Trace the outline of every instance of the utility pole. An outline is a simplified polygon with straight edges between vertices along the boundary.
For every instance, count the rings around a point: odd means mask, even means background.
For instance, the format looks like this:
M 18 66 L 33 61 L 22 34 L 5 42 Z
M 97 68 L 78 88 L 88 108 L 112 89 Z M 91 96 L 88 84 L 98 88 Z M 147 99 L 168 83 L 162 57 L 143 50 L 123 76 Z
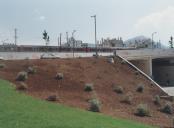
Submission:
M 59 49 L 59 36 L 57 42 L 58 40 L 58 51 Z
M 95 45 L 96 55 L 98 55 L 97 46 L 97 32 L 96 19 L 96 15 L 92 15 L 94 16 L 91 16 L 91 18 L 94 18 L 95 30 Z
M 17 50 L 17 37 L 18 39 L 17 34 L 17 28 L 15 28 L 14 31 L 14 38 L 15 50 Z
M 17 37 L 18 39 L 17 34 L 17 29 L 15 27 L 14 31 L 14 35 L 15 33 L 14 38 L 15 39 L 14 42 L 16 46 L 17 44 Z
M 153 32 L 152 35 L 152 50 L 154 47 L 154 43 L 153 38 L 154 40 L 154 35 L 158 33 L 157 32 Z
M 74 57 L 74 53 L 75 41 L 74 34 L 76 31 L 77 30 L 73 30 L 72 35 L 73 47 L 73 59 Z
M 60 51 L 61 51 L 62 39 L 62 33 L 60 33 L 60 38 L 59 36 L 60 42 L 59 41 L 60 44 Z
M 66 37 L 67 43 L 69 46 L 69 39 L 68 32 L 66 32 Z

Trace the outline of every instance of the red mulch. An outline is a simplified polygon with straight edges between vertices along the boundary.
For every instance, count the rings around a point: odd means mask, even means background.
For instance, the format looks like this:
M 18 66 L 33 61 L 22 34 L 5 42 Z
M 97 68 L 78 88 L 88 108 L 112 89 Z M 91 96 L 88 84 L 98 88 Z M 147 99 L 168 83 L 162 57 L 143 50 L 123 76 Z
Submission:
M 51 95 L 56 95 L 60 99 L 56 102 L 70 106 L 88 110 L 89 106 L 88 100 L 95 97 L 99 98 L 102 103 L 102 113 L 116 117 L 119 117 L 128 119 L 157 126 L 168 127 L 172 124 L 171 119 L 172 115 L 169 115 L 159 112 L 159 106 L 154 105 L 153 101 L 153 97 L 158 94 L 159 95 L 166 95 L 158 87 L 151 85 L 151 82 L 141 75 L 135 76 L 135 70 L 131 68 L 126 64 L 122 64 L 117 60 L 115 64 L 108 63 L 106 58 L 102 57 L 98 59 L 94 58 L 63 59 L 49 60 L 25 60 L 5 61 L 1 61 L 0 63 L 6 63 L 6 68 L 0 70 L 0 78 L 8 80 L 16 84 L 21 84 L 15 80 L 18 72 L 27 70 L 28 66 L 36 66 L 37 70 L 36 74 L 30 75 L 26 82 L 25 82 L 28 86 L 27 94 L 37 98 L 44 99 Z M 152 117 L 138 117 L 134 115 L 136 106 L 141 103 L 149 104 L 148 105 L 151 111 Z M 125 94 L 129 92 L 133 93 L 133 101 L 132 105 L 128 105 L 120 102 Z M 95 93 L 89 92 L 84 92 L 84 87 L 85 83 L 94 83 Z M 113 84 L 115 84 L 124 87 L 124 94 L 116 94 L 113 90 Z M 136 92 L 136 86 L 141 83 L 145 85 L 145 89 L 143 93 Z M 64 79 L 59 82 L 55 79 L 56 72 L 64 73 Z

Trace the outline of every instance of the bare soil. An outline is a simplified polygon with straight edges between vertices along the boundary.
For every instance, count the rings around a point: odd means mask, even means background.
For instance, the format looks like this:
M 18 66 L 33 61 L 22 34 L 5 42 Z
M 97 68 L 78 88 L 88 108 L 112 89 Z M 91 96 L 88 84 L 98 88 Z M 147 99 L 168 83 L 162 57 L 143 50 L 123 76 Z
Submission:
M 44 60 L 25 60 L 5 61 L 1 61 L 0 63 L 4 63 L 6 66 L 4 69 L 0 69 L 0 78 L 8 80 L 12 82 L 16 85 L 18 85 L 21 83 L 16 81 L 16 77 L 19 71 L 26 71 L 29 66 L 36 66 L 37 71 L 34 75 L 29 75 L 27 80 L 25 82 L 28 86 L 26 93 L 27 94 L 37 98 L 45 100 L 48 96 L 52 95 L 56 95 L 60 99 L 56 102 L 69 106 L 83 109 L 88 110 L 89 106 L 88 100 L 92 98 L 97 98 L 101 101 L 102 105 L 101 112 L 110 116 L 123 118 L 140 122 L 152 125 L 164 127 L 170 127 L 172 123 L 171 120 L 172 115 L 168 115 L 160 112 L 159 110 L 160 106 L 158 106 L 153 103 L 153 99 L 155 95 L 165 96 L 166 94 L 156 86 L 151 84 L 151 82 L 142 75 L 136 75 L 136 71 L 126 64 L 122 64 L 119 59 L 115 59 L 115 64 L 108 63 L 105 57 L 97 58 L 88 58 L 66 59 Z M 152 117 L 139 117 L 134 115 L 137 105 L 142 103 L 147 104 L 150 109 Z M 123 98 L 130 91 L 133 95 L 133 104 L 129 105 L 120 102 Z M 113 84 L 124 87 L 124 94 L 118 94 L 113 91 Z M 84 89 L 85 83 L 94 83 L 94 92 L 85 92 Z M 145 86 L 144 92 L 140 93 L 136 92 L 136 86 L 141 83 Z M 64 79 L 59 81 L 55 79 L 57 73 L 64 73 Z M 167 101 L 162 100 L 162 104 Z

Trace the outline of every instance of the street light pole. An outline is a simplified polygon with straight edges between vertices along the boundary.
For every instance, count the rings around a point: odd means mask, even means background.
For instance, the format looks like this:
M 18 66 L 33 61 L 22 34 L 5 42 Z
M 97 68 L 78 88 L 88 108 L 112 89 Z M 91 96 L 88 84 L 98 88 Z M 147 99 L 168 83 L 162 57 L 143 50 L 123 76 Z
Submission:
M 96 19 L 96 15 L 92 15 L 94 16 L 91 16 L 91 18 L 94 18 L 95 30 L 95 44 L 96 56 L 98 54 L 97 47 L 97 32 Z
M 74 35 L 76 31 L 77 30 L 73 30 L 72 35 L 73 47 L 73 59 L 74 57 L 74 49 L 75 45 L 74 47 L 75 43 Z
M 154 43 L 153 39 L 155 34 L 157 34 L 157 32 L 153 32 L 152 35 L 152 50 L 154 47 Z

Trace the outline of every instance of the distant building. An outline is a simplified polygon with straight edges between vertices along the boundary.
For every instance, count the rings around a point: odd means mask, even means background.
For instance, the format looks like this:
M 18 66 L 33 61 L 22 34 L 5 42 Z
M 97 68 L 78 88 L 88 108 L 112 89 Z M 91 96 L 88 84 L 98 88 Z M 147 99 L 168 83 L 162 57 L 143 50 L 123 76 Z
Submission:
M 108 39 L 102 39 L 100 46 L 105 47 L 124 47 L 123 41 L 121 37 L 117 39 L 115 38 L 111 39 L 107 38 Z
M 63 45 L 66 47 L 72 48 L 74 46 L 76 48 L 81 48 L 83 45 L 83 41 L 79 40 L 75 40 L 72 36 L 71 38 L 69 38 L 68 42 Z

